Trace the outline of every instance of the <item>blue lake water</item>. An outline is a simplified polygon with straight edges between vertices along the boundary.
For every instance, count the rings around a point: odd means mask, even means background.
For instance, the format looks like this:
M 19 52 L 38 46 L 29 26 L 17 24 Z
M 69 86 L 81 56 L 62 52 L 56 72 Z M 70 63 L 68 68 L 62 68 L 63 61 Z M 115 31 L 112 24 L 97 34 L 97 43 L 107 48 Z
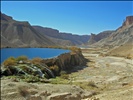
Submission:
M 58 49 L 44 48 L 5 48 L 1 49 L 1 63 L 5 60 L 10 57 L 15 57 L 22 56 L 22 55 L 26 56 L 30 59 L 37 57 L 44 58 L 48 58 L 55 57 L 63 53 L 66 53 L 70 51 L 68 50 Z

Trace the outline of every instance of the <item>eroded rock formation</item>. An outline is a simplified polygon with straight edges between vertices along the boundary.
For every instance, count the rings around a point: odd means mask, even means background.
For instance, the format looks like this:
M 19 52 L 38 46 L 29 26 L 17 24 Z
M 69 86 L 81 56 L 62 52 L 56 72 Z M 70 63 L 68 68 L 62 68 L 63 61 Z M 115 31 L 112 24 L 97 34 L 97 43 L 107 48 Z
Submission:
M 65 53 L 60 55 L 55 58 L 47 59 L 43 59 L 39 64 L 25 63 L 27 62 L 19 64 L 18 63 L 14 65 L 8 66 L 6 66 L 2 65 L 1 68 L 1 74 L 2 76 L 17 75 L 28 75 L 26 76 L 31 75 L 38 76 L 42 78 L 46 77 L 47 78 L 53 78 L 58 75 L 60 75 L 60 72 L 63 71 L 71 71 L 71 69 L 73 69 L 77 66 L 81 66 L 82 64 L 82 66 L 86 64 L 86 60 L 80 51 L 76 51 L 78 52 L 73 52 Z

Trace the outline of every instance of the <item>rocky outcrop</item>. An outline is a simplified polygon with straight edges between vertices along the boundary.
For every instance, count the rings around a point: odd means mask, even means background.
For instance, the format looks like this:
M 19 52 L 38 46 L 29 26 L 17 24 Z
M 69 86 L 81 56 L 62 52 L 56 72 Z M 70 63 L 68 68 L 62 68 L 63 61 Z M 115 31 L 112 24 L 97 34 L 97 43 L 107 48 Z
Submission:
M 127 16 L 125 21 L 124 21 L 122 26 L 127 26 L 132 24 L 133 22 L 133 16 Z
M 32 75 L 37 76 L 41 78 L 53 78 L 58 75 L 60 75 L 60 72 L 63 71 L 70 71 L 77 66 L 86 65 L 86 60 L 80 51 L 76 51 L 78 52 L 73 52 L 62 54 L 55 58 L 41 60 L 41 62 L 37 64 L 27 63 L 28 62 L 23 63 L 19 63 L 12 65 L 6 66 L 2 65 L 1 68 L 1 76 L 18 75 Z
M 47 66 L 51 67 L 49 66 L 57 65 L 59 68 L 59 73 L 62 69 L 63 70 L 67 71 L 72 69 L 77 66 L 86 65 L 86 60 L 82 54 L 81 52 L 72 52 L 68 53 L 62 54 L 55 58 L 47 59 L 42 60 L 42 63 L 45 63 Z

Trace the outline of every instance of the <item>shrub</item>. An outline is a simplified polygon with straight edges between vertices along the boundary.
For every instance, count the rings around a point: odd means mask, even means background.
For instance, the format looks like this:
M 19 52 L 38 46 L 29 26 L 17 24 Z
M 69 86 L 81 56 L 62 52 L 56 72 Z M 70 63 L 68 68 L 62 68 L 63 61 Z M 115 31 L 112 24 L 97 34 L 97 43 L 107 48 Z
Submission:
M 28 75 L 30 76 L 25 76 L 25 77 L 24 81 L 29 82 L 39 82 L 40 80 L 40 78 L 36 76 L 32 75 Z
M 73 52 L 81 52 L 81 49 L 74 46 L 73 46 L 69 48 L 71 49 L 70 50 Z
M 129 59 L 133 59 L 133 55 L 132 54 L 128 54 L 126 58 Z
M 59 69 L 60 68 L 56 65 L 52 65 L 54 66 L 50 66 L 50 70 L 58 71 Z
M 61 78 L 65 79 L 69 79 L 69 75 L 68 74 L 64 74 L 60 76 L 62 77 Z
M 63 79 L 69 79 L 69 76 L 66 71 L 61 71 L 60 75 L 61 74 L 60 78 L 61 77 Z
M 42 60 L 41 58 L 33 58 L 31 61 L 31 63 L 36 64 L 40 64 Z
M 59 75 L 59 67 L 56 65 L 52 65 L 54 66 L 50 66 L 49 69 L 52 70 L 55 75 Z
M 12 66 L 16 64 L 16 59 L 14 57 L 10 57 L 4 61 L 3 64 L 5 66 Z
M 22 61 L 20 60 L 24 61 L 27 61 L 28 59 L 28 57 L 26 56 L 20 56 L 15 59 L 18 61 Z

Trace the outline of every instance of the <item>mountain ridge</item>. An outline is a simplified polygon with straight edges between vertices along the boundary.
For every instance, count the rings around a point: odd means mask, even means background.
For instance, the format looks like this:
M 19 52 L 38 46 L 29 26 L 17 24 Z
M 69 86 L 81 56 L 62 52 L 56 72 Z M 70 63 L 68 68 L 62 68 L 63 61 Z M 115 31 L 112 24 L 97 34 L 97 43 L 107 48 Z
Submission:
M 69 45 L 80 45 L 86 43 L 89 39 L 90 36 L 88 35 L 78 35 L 70 33 L 60 32 L 60 31 L 56 29 L 50 28 L 39 26 L 33 26 L 37 31 L 41 33 L 50 38 L 59 40 L 61 41 L 62 39 L 62 43 L 64 41 L 68 41 L 66 42 L 71 44 Z M 57 40 L 53 41 L 57 43 L 57 41 L 55 41 Z M 63 45 L 64 44 L 60 43 L 61 44 Z
M 31 26 L 29 22 L 27 21 L 17 21 L 13 19 L 14 18 L 5 14 L 1 13 L 1 47 L 40 47 L 57 46 L 70 46 L 81 45 L 88 41 L 89 39 L 89 35 L 83 35 L 83 36 L 71 34 L 72 33 L 67 33 L 59 32 L 59 30 L 50 28 L 46 28 L 41 26 Z

